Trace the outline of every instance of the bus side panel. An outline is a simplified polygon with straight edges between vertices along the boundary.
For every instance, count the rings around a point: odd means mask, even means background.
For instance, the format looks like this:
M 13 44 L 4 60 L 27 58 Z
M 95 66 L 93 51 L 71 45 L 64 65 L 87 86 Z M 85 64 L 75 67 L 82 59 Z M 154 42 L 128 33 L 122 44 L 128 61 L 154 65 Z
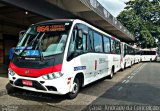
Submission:
M 131 66 L 132 60 L 132 58 L 133 60 L 132 55 L 126 55 L 125 58 L 125 67 L 127 67 Z
M 84 85 L 86 85 L 99 79 L 108 75 L 109 74 L 108 71 L 109 67 L 108 62 L 108 58 L 107 54 L 93 53 L 85 53 L 87 54 L 83 54 L 75 58 L 74 59 L 73 68 L 74 66 L 74 74 L 77 74 L 82 72 L 85 76 L 84 81 Z
M 142 56 L 142 61 L 146 61 L 146 62 L 151 60 L 152 59 L 152 55 L 142 55 L 141 58 Z
M 114 65 L 114 73 L 120 70 L 121 68 L 121 62 L 120 64 L 121 60 L 121 55 L 117 54 L 112 54 L 113 58 L 114 59 L 110 61 L 114 62 L 112 64 L 113 67 Z

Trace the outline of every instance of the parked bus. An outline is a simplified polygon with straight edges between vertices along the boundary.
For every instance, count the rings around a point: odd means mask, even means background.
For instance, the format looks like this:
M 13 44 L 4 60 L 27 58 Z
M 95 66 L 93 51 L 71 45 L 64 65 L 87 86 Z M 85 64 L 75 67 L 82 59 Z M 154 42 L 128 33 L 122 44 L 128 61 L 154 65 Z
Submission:
M 63 20 L 54 20 L 42 22 L 33 25 L 29 27 L 25 34 L 21 37 L 18 43 L 12 59 L 9 66 L 9 76 L 10 84 L 14 87 L 32 91 L 62 95 L 67 94 L 68 98 L 72 99 L 76 97 L 78 93 L 80 88 L 86 85 L 104 77 L 108 76 L 112 78 L 114 73 L 121 69 L 121 53 L 120 40 L 119 40 L 87 23 L 80 20 L 65 19 Z M 133 53 L 128 49 L 126 53 L 125 51 L 125 55 Z M 130 65 L 134 62 L 130 61 L 125 63 Z M 125 46 L 128 47 L 128 45 Z
M 141 59 L 141 53 L 139 48 L 134 48 L 134 52 L 135 54 L 134 59 L 134 63 L 139 63 Z
M 131 67 L 134 63 L 135 55 L 134 48 L 128 44 L 123 42 L 121 44 L 122 51 L 121 49 L 122 53 L 122 58 L 121 62 L 122 60 L 121 64 L 121 68 L 124 69 L 127 67 Z
M 141 49 L 141 61 L 156 61 L 157 59 L 157 57 L 158 55 L 156 50 L 146 49 Z

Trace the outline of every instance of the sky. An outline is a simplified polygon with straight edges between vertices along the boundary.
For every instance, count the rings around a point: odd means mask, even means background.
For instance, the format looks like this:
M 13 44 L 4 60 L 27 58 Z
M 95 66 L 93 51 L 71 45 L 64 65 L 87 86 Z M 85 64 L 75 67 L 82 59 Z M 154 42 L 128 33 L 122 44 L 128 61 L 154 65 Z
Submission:
M 115 17 L 117 17 L 120 12 L 123 11 L 124 7 L 126 6 L 125 3 L 126 2 L 130 0 L 98 0 L 104 8 L 105 8 Z

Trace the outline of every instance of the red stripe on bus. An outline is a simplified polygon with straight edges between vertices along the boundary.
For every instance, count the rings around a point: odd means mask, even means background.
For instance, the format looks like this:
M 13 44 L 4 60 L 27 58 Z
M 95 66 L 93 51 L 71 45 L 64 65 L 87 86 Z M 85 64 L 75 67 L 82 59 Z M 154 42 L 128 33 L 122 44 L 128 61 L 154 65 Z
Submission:
M 16 66 L 11 62 L 10 63 L 9 68 L 10 68 L 17 74 L 21 76 L 32 77 L 39 77 L 43 75 L 55 72 L 60 72 L 62 68 L 62 64 L 54 65 L 56 66 L 51 66 L 44 68 L 39 69 L 25 68 L 20 68 Z

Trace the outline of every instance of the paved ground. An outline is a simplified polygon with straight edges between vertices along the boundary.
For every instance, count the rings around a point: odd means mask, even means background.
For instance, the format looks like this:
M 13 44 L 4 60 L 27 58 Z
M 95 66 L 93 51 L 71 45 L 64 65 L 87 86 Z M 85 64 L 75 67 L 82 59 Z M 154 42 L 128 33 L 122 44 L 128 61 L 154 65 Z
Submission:
M 6 87 L 8 83 L 7 72 L 7 66 L 4 66 L 0 65 L 0 96 L 6 94 L 7 94 Z
M 72 111 L 77 110 L 75 111 L 87 110 L 85 111 L 92 110 L 96 110 L 101 109 L 101 107 L 93 107 L 91 106 L 98 105 L 156 105 L 160 104 L 160 96 L 159 98 L 160 90 L 160 81 L 159 83 L 160 77 L 160 63 L 141 63 L 133 66 L 131 67 L 133 68 L 128 68 L 124 71 L 120 71 L 116 74 L 112 80 L 108 79 L 103 79 L 87 86 L 81 90 L 77 98 L 73 100 L 69 100 L 65 99 L 65 96 L 52 95 L 48 94 L 37 93 L 23 90 L 14 90 L 7 95 L 0 95 L 0 103 L 2 108 L 1 109 L 3 110 L 8 109 L 18 111 L 16 110 L 23 111 L 28 110 L 42 111 L 47 110 L 47 111 L 51 110 L 56 111 Z M 5 82 L 5 87 L 7 88 L 10 86 Z M 6 82 L 7 81 L 5 77 L 1 77 L 0 76 L 0 81 L 2 80 L 1 78 L 5 79 Z
M 160 107 L 156 105 L 160 105 L 160 95 L 159 97 L 160 91 L 160 63 L 145 63 L 137 69 L 116 85 L 108 90 L 102 95 L 95 100 L 87 107 L 83 110 L 88 110 L 89 108 L 90 107 L 96 105 L 131 105 L 132 110 L 135 108 L 135 111 L 139 110 L 137 109 L 133 105 L 138 105 L 136 106 L 143 105 L 146 107 L 143 107 L 145 111 L 149 108 L 148 110 L 155 108 L 155 111 L 160 111 Z M 144 110 L 142 109 L 140 109 L 140 111 Z M 102 110 L 104 108 L 103 106 Z M 150 107 L 151 106 L 153 107 Z

